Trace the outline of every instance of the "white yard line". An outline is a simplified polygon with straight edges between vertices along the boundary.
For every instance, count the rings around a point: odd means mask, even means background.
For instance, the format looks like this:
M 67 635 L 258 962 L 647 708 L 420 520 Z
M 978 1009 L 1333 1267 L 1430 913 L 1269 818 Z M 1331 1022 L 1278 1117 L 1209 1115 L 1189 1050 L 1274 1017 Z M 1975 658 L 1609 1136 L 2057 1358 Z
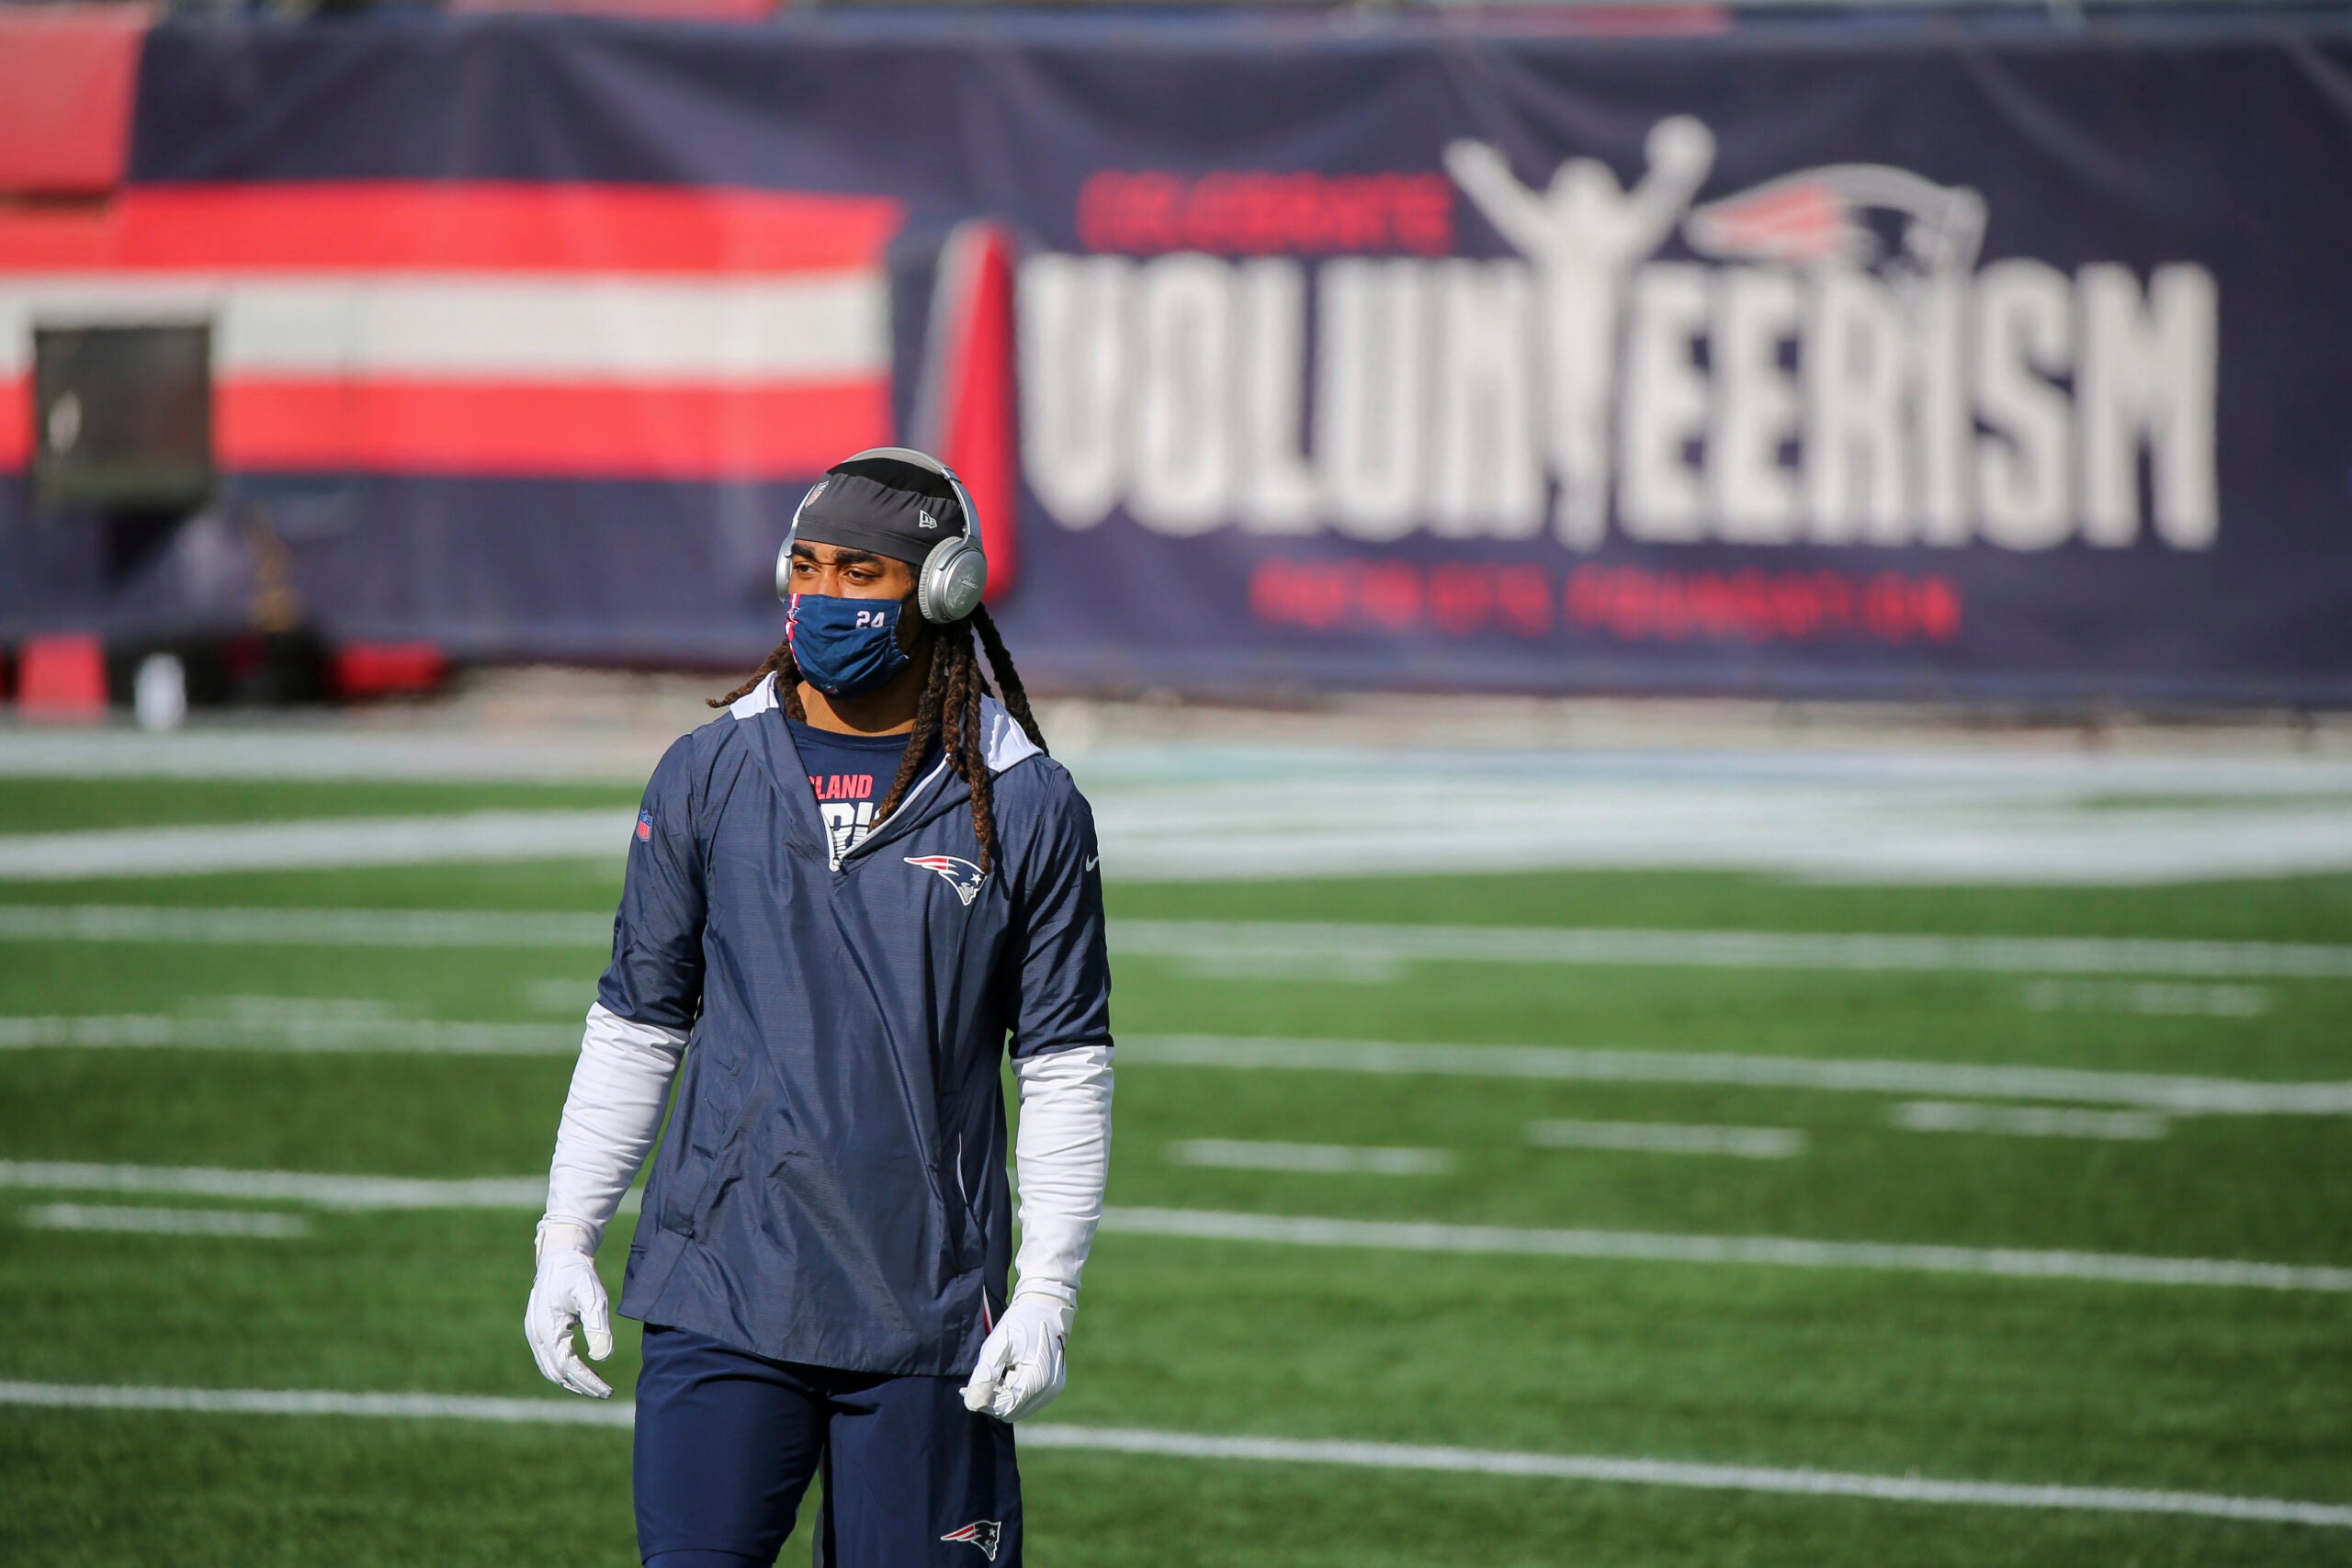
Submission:
M 200 1388 L 0 1382 L 0 1404 L 55 1408 L 225 1414 L 344 1416 L 625 1427 L 633 1425 L 633 1407 L 628 1402 L 545 1398 L 514 1398 L 397 1393 L 347 1393 L 328 1391 Z
M 2120 1012 L 2154 1016 L 2253 1018 L 2267 1012 L 2272 1001 L 2268 988 L 2257 986 L 2088 979 L 2050 979 L 2029 982 L 2020 990 L 2020 1003 L 2030 1010 Z
M 1526 1131 L 1527 1141 L 1535 1146 L 1760 1158 L 1789 1158 L 1804 1153 L 1807 1135 L 1798 1129 L 1642 1122 L 1544 1120 L 1529 1122 Z
M 2352 946 L 2154 939 L 1985 937 L 1917 934 L 1400 925 L 1380 923 L 1122 919 L 1111 922 L 1111 946 L 1117 953 L 1261 966 L 1285 961 L 1365 964 L 1422 962 L 1882 972 L 1961 972 L 2284 978 L 2352 978 Z
M 283 1053 L 416 1053 L 471 1055 L 572 1055 L 580 1049 L 581 1026 L 358 1018 L 322 1010 L 311 1015 L 290 1014 L 280 1018 L 191 1018 L 164 1015 L 124 1015 L 0 1017 L 0 1050 L 39 1048 L 108 1049 L 155 1048 L 259 1051 Z
M 1186 1166 L 1256 1170 L 1338 1174 L 1414 1175 L 1442 1174 L 1453 1168 L 1457 1160 L 1453 1151 L 1430 1148 L 1363 1146 L 1217 1139 L 1193 1139 L 1170 1143 L 1166 1151 L 1170 1161 Z
M 1234 1070 L 1284 1070 L 1539 1080 L 1695 1084 L 2107 1104 L 2188 1114 L 2352 1115 L 2352 1082 L 2285 1083 L 2067 1068 L 1524 1045 L 1478 1045 L 1200 1035 L 1121 1035 L 1116 1050 L 1120 1065 L 1171 1066 Z
M 446 1179 L 336 1175 L 322 1173 L 71 1162 L 0 1161 L 0 1188 L 150 1193 L 272 1201 L 296 1201 L 345 1210 L 461 1209 L 537 1209 L 546 1203 L 546 1177 Z
M 1113 953 L 1227 967 L 1227 973 L 1288 973 L 1289 964 L 1342 978 L 1376 977 L 1413 962 L 1876 972 L 1946 972 L 2335 979 L 2352 978 L 2352 945 L 2144 939 L 1980 937 L 1911 934 L 1487 927 L 1331 922 L 1113 919 L 1108 928 Z M 246 944 L 608 948 L 613 933 L 608 915 L 560 912 L 0 904 L 0 940 Z M 473 818 L 419 819 L 438 825 Z
M 2025 1107 L 1945 1101 L 1911 1101 L 1894 1106 L 1889 1112 L 1892 1124 L 1911 1132 L 1967 1133 L 2117 1141 L 2152 1141 L 2163 1139 L 2169 1130 L 2165 1116 L 2141 1111 L 2102 1111 L 2044 1106 Z
M 0 835 L 0 880 L 168 876 L 218 873 L 551 859 L 596 859 L 617 867 L 624 856 L 635 813 L 600 807 L 520 811 L 487 811 L 441 816 L 300 820 L 229 825 L 97 829 L 60 833 Z
M 2232 1287 L 2352 1293 L 2352 1268 L 2053 1250 L 1821 1241 L 1771 1236 L 1730 1236 L 1585 1229 L 1545 1229 L 1415 1222 L 1370 1221 L 1210 1211 L 1114 1207 L 1105 1210 L 1101 1225 L 1104 1232 L 1289 1246 L 1747 1266 L 1838 1269 L 2137 1284 Z
M 1300 1439 L 1034 1423 L 1020 1427 L 1022 1447 L 1204 1460 L 1472 1474 L 1906 1503 L 2192 1517 L 2352 1529 L 2352 1505 L 2169 1490 L 1934 1479 L 1918 1476 L 1359 1441 Z M 86 1410 L 462 1420 L 619 1427 L 634 1423 L 630 1402 L 286 1390 L 215 1389 L 0 1382 L 0 1404 Z
M 231 1210 L 194 1210 L 136 1206 L 56 1203 L 31 1207 L 19 1212 L 18 1222 L 35 1229 L 191 1235 L 279 1238 L 299 1238 L 310 1235 L 310 1222 L 300 1214 Z
M 25 942 L 167 942 L 232 945 L 549 948 L 593 952 L 610 947 L 614 920 L 604 915 L 527 911 L 73 905 L 38 906 L 0 903 L 0 940 Z
M 1999 1249 L 1577 1229 L 1546 1229 L 1355 1220 L 1171 1209 L 1111 1207 L 1103 1213 L 1102 1229 L 1117 1233 L 1315 1247 L 1806 1268 L 1834 1268 L 2110 1282 L 2352 1292 L 2352 1268 L 2029 1249 Z M 334 1209 L 537 1209 L 546 1200 L 544 1177 L 442 1179 L 345 1176 L 316 1173 L 59 1162 L 0 1161 L 0 1188 L 154 1193 L 310 1203 Z M 640 1197 L 634 1190 L 623 1201 L 631 1212 Z

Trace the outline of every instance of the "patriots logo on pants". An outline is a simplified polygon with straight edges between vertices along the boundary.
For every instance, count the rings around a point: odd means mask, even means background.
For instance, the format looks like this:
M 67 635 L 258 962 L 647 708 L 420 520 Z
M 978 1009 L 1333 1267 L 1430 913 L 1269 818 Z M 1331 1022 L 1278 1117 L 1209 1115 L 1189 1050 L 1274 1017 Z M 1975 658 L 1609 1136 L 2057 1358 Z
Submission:
M 975 863 L 956 857 L 944 855 L 904 856 L 905 863 L 934 872 L 949 882 L 965 906 L 970 906 L 987 874 Z
M 978 1520 L 940 1537 L 943 1541 L 969 1543 L 978 1547 L 990 1563 L 996 1560 L 1001 1534 L 1001 1521 Z

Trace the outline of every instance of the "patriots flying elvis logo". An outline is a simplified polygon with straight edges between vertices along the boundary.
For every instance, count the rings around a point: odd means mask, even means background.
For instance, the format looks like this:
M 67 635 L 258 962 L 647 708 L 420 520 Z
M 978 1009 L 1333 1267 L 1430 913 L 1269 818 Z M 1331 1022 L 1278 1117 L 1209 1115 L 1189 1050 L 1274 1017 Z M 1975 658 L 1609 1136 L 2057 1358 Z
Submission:
M 905 863 L 937 873 L 954 887 L 962 903 L 968 907 L 978 893 L 986 874 L 976 863 L 957 857 L 944 855 L 904 856 Z
M 990 1563 L 996 1560 L 1001 1535 L 1001 1521 L 978 1520 L 940 1537 L 943 1541 L 971 1543 L 978 1547 Z

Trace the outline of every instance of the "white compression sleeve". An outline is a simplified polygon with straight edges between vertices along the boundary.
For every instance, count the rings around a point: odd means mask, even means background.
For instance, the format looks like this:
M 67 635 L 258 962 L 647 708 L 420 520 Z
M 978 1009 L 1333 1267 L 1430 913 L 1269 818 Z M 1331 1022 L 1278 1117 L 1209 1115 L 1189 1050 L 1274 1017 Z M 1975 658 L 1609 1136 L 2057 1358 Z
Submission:
M 543 1226 L 561 1221 L 583 1226 L 594 1250 L 659 1132 L 671 1082 L 686 1045 L 686 1032 L 622 1019 L 598 1003 L 589 1009 L 580 1054 L 557 1134 Z
M 1016 1294 L 1048 1294 L 1068 1308 L 1075 1306 L 1080 1278 L 1102 1213 L 1107 1178 L 1113 1090 L 1112 1045 L 1104 1043 L 1043 1053 L 1014 1060 L 1021 1108 L 1014 1152 L 1022 1236 L 1016 1260 Z

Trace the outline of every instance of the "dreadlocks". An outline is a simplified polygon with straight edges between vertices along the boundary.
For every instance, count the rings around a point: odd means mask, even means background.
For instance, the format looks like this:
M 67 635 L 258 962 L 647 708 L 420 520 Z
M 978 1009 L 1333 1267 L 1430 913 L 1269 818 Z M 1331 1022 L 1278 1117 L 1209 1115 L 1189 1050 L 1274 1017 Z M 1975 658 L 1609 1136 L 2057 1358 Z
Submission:
M 986 608 L 976 608 L 966 620 L 926 627 L 931 645 L 930 664 L 899 771 L 873 818 L 877 829 L 903 801 L 914 783 L 933 739 L 938 738 L 949 767 L 968 787 L 981 872 L 989 871 L 996 859 L 989 775 L 982 748 L 981 701 L 992 685 L 1004 707 L 1041 751 L 1048 750 L 1025 690 L 1001 636 Z M 772 672 L 776 678 L 778 699 L 789 717 L 806 723 L 797 665 L 787 639 L 741 685 L 724 696 L 707 700 L 712 708 L 727 706 L 754 690 Z

